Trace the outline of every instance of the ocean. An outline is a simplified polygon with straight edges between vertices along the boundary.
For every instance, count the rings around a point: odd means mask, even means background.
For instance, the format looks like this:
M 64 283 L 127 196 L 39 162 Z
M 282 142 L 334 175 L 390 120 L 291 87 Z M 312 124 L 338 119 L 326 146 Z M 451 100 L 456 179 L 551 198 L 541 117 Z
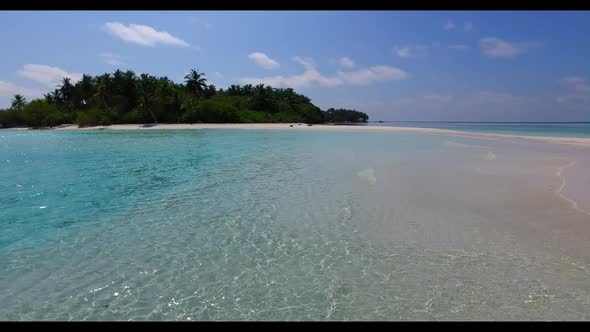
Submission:
M 590 158 L 586 147 L 548 143 L 470 138 L 418 133 L 210 129 L 200 130 L 105 131 L 0 131 L 0 320 L 528 320 L 590 320 L 590 245 L 586 239 L 590 231 L 590 216 L 583 209 L 584 179 Z

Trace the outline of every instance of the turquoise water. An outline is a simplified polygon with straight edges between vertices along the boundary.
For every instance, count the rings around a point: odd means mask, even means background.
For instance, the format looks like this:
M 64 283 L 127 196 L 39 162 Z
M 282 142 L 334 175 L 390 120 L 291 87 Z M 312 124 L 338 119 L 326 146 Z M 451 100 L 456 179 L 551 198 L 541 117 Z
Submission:
M 590 290 L 587 233 L 590 219 L 555 194 L 562 182 L 554 172 L 580 153 L 579 148 L 516 143 L 417 134 L 263 130 L 196 130 L 106 131 L 0 131 L 0 290 L 0 320 L 449 320 L 494 319 L 589 319 Z
M 389 126 L 420 127 L 458 130 L 476 132 L 525 135 L 534 136 L 576 137 L 590 137 L 590 122 L 562 123 L 534 123 L 520 122 L 516 123 L 498 122 L 415 122 L 409 121 L 405 122 L 387 121 L 382 123 L 376 122 L 372 122 L 367 125 L 374 126 Z

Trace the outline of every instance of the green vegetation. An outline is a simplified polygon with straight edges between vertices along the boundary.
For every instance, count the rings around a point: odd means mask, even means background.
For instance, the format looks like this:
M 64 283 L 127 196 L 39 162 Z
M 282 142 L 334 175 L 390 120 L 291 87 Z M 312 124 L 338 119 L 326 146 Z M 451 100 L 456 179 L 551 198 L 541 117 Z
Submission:
M 69 78 L 64 78 L 59 86 L 53 91 L 28 103 L 22 95 L 15 95 L 9 109 L 0 110 L 0 127 L 26 126 L 35 128 L 50 127 L 68 123 L 75 123 L 81 126 L 105 125 L 131 123 L 283 123 L 292 122 L 315 123 L 332 123 L 365 122 L 369 119 L 365 113 L 343 109 L 331 109 L 324 111 L 312 104 L 311 99 L 297 93 L 292 89 L 278 89 L 263 85 L 232 85 L 225 91 L 207 83 L 205 74 L 193 69 L 185 77 L 184 83 L 178 84 L 165 77 L 157 77 L 146 74 L 137 75 L 131 71 L 118 71 L 97 76 L 83 75 L 81 80 L 73 85 Z
M 346 123 L 350 122 L 354 123 L 359 122 L 368 122 L 368 115 L 364 113 L 353 110 L 341 109 L 337 109 L 329 108 L 324 114 L 324 118 L 326 122 L 335 123 Z

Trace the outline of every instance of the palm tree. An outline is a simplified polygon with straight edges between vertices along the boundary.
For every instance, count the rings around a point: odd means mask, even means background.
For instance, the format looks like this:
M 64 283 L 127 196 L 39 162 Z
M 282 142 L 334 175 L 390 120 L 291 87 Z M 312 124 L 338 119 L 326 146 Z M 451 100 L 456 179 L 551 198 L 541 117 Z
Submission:
M 192 93 L 197 95 L 204 91 L 207 85 L 206 82 L 207 81 L 204 77 L 205 73 L 199 73 L 198 70 L 192 69 L 185 77 L 186 88 Z
M 137 76 L 132 70 L 128 70 L 123 73 L 123 77 L 121 89 L 121 94 L 124 98 L 125 104 L 122 108 L 122 112 L 128 112 L 135 108 L 138 104 L 138 99 Z
M 237 85 L 233 84 L 227 89 L 226 93 L 231 96 L 238 96 L 242 95 L 242 91 L 240 85 Z
M 11 103 L 11 109 L 15 110 L 22 111 L 26 105 L 26 100 L 24 96 L 20 94 L 15 94 L 13 99 Z
M 84 74 L 82 78 L 76 85 L 77 92 L 76 93 L 78 96 L 78 102 L 85 107 L 89 107 L 91 97 L 95 94 L 95 83 L 93 78 L 89 75 Z
M 253 93 L 253 86 L 251 84 L 247 84 L 243 86 L 242 93 L 243 91 L 242 95 L 249 96 L 251 96 Z
M 97 78 L 96 91 L 94 97 L 99 105 L 104 108 L 108 107 L 108 103 L 110 98 L 110 93 L 111 81 L 110 74 L 103 74 Z
M 48 92 L 50 93 L 47 93 L 43 95 L 46 101 L 50 104 L 54 103 L 55 101 L 55 100 L 54 96 L 52 92 Z
M 153 111 L 156 103 L 157 85 L 157 81 L 155 77 L 145 74 L 141 74 L 138 83 L 139 104 L 139 108 L 143 111 L 144 114 L 149 114 L 153 119 L 155 124 L 157 124 L 157 119 Z
M 70 110 L 73 108 L 73 103 L 75 88 L 73 84 L 72 86 L 71 80 L 70 78 L 64 77 L 62 80 L 62 84 L 59 88 L 62 97 L 67 109 Z
M 213 96 L 217 93 L 217 90 L 215 86 L 216 85 L 210 84 L 205 89 L 204 93 L 206 98 L 209 98 Z

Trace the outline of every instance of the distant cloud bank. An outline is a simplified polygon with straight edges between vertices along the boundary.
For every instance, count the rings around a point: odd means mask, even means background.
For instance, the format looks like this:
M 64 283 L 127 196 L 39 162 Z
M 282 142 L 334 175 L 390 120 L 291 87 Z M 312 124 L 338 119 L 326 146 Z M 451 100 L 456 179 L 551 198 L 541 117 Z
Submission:
M 382 65 L 378 65 L 359 69 L 352 71 L 338 71 L 335 76 L 324 76 L 316 69 L 316 65 L 312 58 L 296 56 L 292 59 L 301 64 L 304 68 L 304 72 L 296 75 L 286 76 L 281 75 L 264 77 L 248 77 L 240 79 L 243 83 L 258 84 L 264 84 L 279 87 L 284 87 L 299 88 L 313 86 L 328 87 L 332 87 L 344 85 L 367 85 L 377 81 L 396 80 L 402 80 L 407 78 L 407 74 L 401 69 L 394 67 Z M 342 58 L 339 63 L 342 65 Z

